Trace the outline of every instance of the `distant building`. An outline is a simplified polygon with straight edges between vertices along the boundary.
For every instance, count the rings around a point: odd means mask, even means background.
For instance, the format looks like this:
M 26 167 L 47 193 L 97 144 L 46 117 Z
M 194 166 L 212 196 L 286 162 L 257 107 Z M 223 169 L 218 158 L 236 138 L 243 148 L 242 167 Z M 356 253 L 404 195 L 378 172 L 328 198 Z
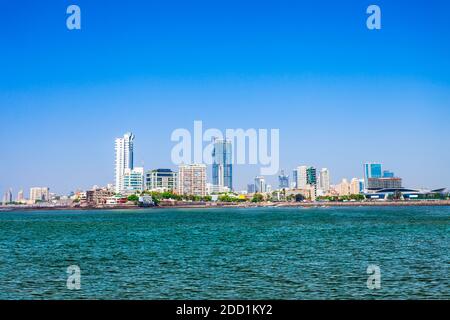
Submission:
M 305 188 L 308 183 L 307 180 L 307 171 L 308 167 L 306 166 L 298 166 L 296 172 L 297 170 L 297 179 L 296 188 L 299 189 Z
M 398 189 L 402 188 L 402 179 L 397 177 L 392 177 L 394 178 L 370 178 L 368 179 L 367 188 L 368 190 L 389 189 Z
M 391 178 L 395 177 L 395 176 L 394 172 L 388 171 L 389 170 L 384 170 L 382 176 L 384 178 Z
M 133 148 L 133 143 L 135 136 L 131 133 L 127 133 L 121 138 L 117 138 L 115 141 L 115 192 L 119 194 L 124 191 L 124 180 L 125 170 L 129 170 L 129 171 L 134 169 Z
M 95 205 L 103 205 L 107 204 L 108 199 L 114 196 L 115 192 L 112 190 L 105 188 L 106 189 L 97 188 L 93 190 L 86 191 L 86 201 L 88 204 Z
M 231 140 L 221 139 L 214 139 L 213 144 L 212 159 L 213 157 L 212 172 L 212 184 L 218 186 L 223 187 L 227 187 L 231 190 L 233 190 L 233 182 L 232 159 L 232 145 Z
M 364 182 L 364 179 L 359 179 L 359 193 L 363 193 L 364 191 L 364 184 L 365 186 Z
M 353 178 L 350 183 L 350 194 L 359 194 L 360 192 L 360 180 L 356 178 Z
M 12 191 L 12 189 L 10 189 L 6 191 L 3 197 L 3 204 L 5 205 L 9 203 L 13 202 Z
M 328 169 L 326 168 L 322 168 L 319 174 L 319 189 L 326 193 L 329 192 L 330 188 L 330 174 Z
M 189 195 L 206 196 L 206 165 L 202 164 L 192 164 L 188 165 L 179 165 L 178 182 L 178 190 L 179 194 L 185 195 Z
M 303 188 L 291 189 L 286 191 L 286 196 L 295 196 L 296 201 L 304 200 L 308 200 L 315 201 L 316 199 L 316 191 L 314 187 L 310 185 L 307 185 L 307 186 Z
M 381 178 L 382 176 L 382 164 L 380 163 L 375 163 L 367 162 L 369 163 L 364 163 L 364 179 L 367 184 L 369 180 L 367 179 L 372 178 Z M 365 185 L 366 189 L 368 188 L 368 185 Z
M 248 184 L 247 187 L 247 193 L 250 194 L 256 193 L 256 188 L 255 184 Z
M 48 202 L 50 199 L 50 195 L 49 188 L 47 187 L 33 187 L 31 188 L 30 189 L 30 200 L 33 204 L 34 203 L 37 201 Z
M 267 191 L 266 186 L 265 178 L 261 176 L 257 176 L 256 178 L 255 176 L 255 192 L 260 193 L 265 193 Z
M 24 192 L 23 190 L 20 190 L 17 195 L 17 202 L 19 203 L 23 203 L 25 201 Z
M 155 169 L 157 170 L 148 171 L 146 174 L 146 190 L 163 191 L 172 191 L 177 190 L 177 173 L 169 169 Z
M 317 184 L 317 172 L 316 168 L 312 167 L 308 167 L 306 170 L 306 180 L 308 185 L 316 186 Z
M 138 205 L 141 207 L 147 207 L 154 206 L 155 204 L 151 196 L 149 195 L 141 195 L 138 200 Z
M 292 189 L 296 189 L 297 188 L 298 176 L 298 172 L 296 168 L 294 171 L 293 169 L 293 172 L 291 186 Z
M 128 168 L 124 170 L 124 173 L 122 179 L 123 180 L 122 184 L 121 193 L 133 193 L 140 192 L 144 191 L 144 168 L 140 167 L 135 167 L 137 168 L 131 169 Z
M 278 175 L 279 185 L 279 189 L 285 189 L 289 188 L 289 176 L 284 174 L 284 172 L 282 169 L 279 176 Z
M 231 191 L 228 187 L 224 186 L 220 186 L 208 183 L 206 185 L 206 193 L 209 195 L 211 195 L 223 193 L 228 193 Z
M 335 188 L 339 196 L 346 196 L 351 194 L 350 184 L 346 178 L 342 179 L 341 183 L 335 186 Z

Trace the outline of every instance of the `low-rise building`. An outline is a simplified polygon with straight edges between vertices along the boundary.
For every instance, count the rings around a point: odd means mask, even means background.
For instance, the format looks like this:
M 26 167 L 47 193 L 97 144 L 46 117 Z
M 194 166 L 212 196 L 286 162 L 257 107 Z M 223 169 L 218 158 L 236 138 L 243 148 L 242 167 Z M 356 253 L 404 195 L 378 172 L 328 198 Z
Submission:
M 146 182 L 145 180 L 146 189 L 152 191 L 172 191 L 177 190 L 177 172 L 175 172 L 170 169 L 158 169 L 154 170 L 146 172 Z
M 94 189 L 96 190 L 92 190 L 86 191 L 86 202 L 91 205 L 103 205 L 107 203 L 108 198 L 112 197 L 115 193 L 113 190 L 105 189 Z
M 127 194 L 130 194 L 144 191 L 144 168 L 140 167 L 137 167 L 133 169 L 128 169 L 128 168 L 124 170 L 123 181 L 123 186 L 122 191 Z

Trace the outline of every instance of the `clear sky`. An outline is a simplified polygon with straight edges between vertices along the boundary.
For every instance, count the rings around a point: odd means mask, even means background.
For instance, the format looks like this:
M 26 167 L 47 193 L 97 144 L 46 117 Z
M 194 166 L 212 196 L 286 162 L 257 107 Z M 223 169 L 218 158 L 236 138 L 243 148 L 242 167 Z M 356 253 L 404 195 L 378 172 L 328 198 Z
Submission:
M 421 0 L 371 1 L 241 1 L 169 1 L 120 1 L 86 0 L 30 1 L 17 0 L 0 2 L 0 109 L 1 113 L 0 192 L 12 187 L 14 192 L 34 186 L 46 186 L 59 193 L 113 182 L 114 166 L 114 139 L 127 131 L 135 132 L 135 165 L 144 163 L 146 168 L 171 167 L 171 132 L 178 128 L 192 129 L 194 120 L 202 120 L 206 128 L 280 128 L 281 165 L 290 175 L 293 167 L 304 164 L 330 168 L 333 183 L 343 178 L 362 177 L 362 162 L 379 161 L 403 179 L 406 187 L 450 187 L 450 150 L 448 143 L 450 132 L 450 2 Z M 366 28 L 366 8 L 371 4 L 380 5 L 382 12 L 382 30 L 372 32 Z M 75 3 L 81 7 L 82 30 L 70 31 L 66 28 L 66 7 Z M 235 167 L 235 187 L 242 190 L 259 171 L 257 166 Z

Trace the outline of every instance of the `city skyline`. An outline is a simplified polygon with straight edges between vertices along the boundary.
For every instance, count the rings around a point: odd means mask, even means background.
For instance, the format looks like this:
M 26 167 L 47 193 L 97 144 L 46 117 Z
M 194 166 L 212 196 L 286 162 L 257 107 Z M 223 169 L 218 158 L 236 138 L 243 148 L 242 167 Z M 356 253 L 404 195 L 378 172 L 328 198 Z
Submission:
M 338 183 L 343 178 L 362 177 L 361 164 L 370 161 L 380 161 L 402 178 L 405 186 L 436 188 L 449 186 L 450 178 L 450 151 L 441 144 L 450 133 L 447 121 L 450 116 L 450 43 L 447 30 L 449 2 L 439 2 L 431 10 L 425 1 L 378 1 L 383 13 L 383 28 L 377 32 L 366 29 L 366 3 L 344 3 L 319 0 L 313 3 L 240 3 L 232 0 L 225 5 L 203 1 L 188 5 L 180 1 L 170 4 L 151 2 L 141 3 L 139 8 L 102 1 L 76 1 L 82 11 L 82 29 L 75 31 L 68 31 L 65 24 L 67 3 L 52 4 L 18 0 L 7 3 L 0 14 L 0 35 L 4 42 L 0 57 L 0 104 L 5 121 L 0 128 L 3 151 L 0 158 L 0 191 L 28 189 L 34 186 L 49 186 L 52 191 L 62 194 L 114 182 L 111 173 L 114 156 L 110 140 L 130 130 L 136 134 L 135 166 L 149 169 L 170 167 L 171 133 L 178 128 L 191 128 L 193 121 L 202 120 L 208 128 L 280 128 L 280 168 L 290 175 L 293 169 L 302 164 L 330 170 L 333 182 Z M 233 189 L 242 190 L 258 175 L 259 166 L 233 165 Z M 265 178 L 268 185 L 277 186 L 277 175 Z
M 147 179 L 152 172 L 159 172 L 163 175 L 175 168 L 174 174 L 179 175 L 176 171 L 182 167 L 191 166 L 205 166 L 205 188 L 208 183 L 219 188 L 228 187 L 229 191 L 241 192 L 246 190 L 250 187 L 251 181 L 255 180 L 254 187 L 256 192 L 268 192 L 266 187 L 274 186 L 272 190 L 280 189 L 276 181 L 280 182 L 280 177 L 284 177 L 287 182 L 291 181 L 288 189 L 302 189 L 308 186 L 312 186 L 327 191 L 331 186 L 338 187 L 343 183 L 347 183 L 347 175 L 335 180 L 330 179 L 330 172 L 328 168 L 320 168 L 303 164 L 294 168 L 292 178 L 284 174 L 284 168 L 280 168 L 276 175 L 264 176 L 257 175 L 245 183 L 246 187 L 235 189 L 229 187 L 235 179 L 233 173 L 231 162 L 232 156 L 232 142 L 228 139 L 218 140 L 214 137 L 212 141 L 214 146 L 212 155 L 213 163 L 209 166 L 202 163 L 193 163 L 182 165 L 167 165 L 162 168 L 147 168 L 134 166 L 134 143 L 135 135 L 130 131 L 115 139 L 115 162 L 113 179 L 115 183 L 104 183 L 103 187 L 113 184 L 116 194 L 133 192 L 137 191 L 141 192 L 147 189 L 149 181 Z M 402 179 L 395 176 L 394 172 L 385 169 L 382 162 L 365 161 L 362 166 L 362 175 L 352 176 L 352 181 L 356 179 L 364 184 L 366 188 L 359 188 L 360 192 L 369 187 L 370 179 L 400 179 L 400 189 Z M 19 201 L 20 195 L 24 197 L 24 188 L 20 188 L 16 198 L 13 194 L 13 188 L 9 187 L 3 194 L 3 199 L 8 198 Z M 82 190 L 88 190 L 94 186 L 100 186 L 95 183 L 88 187 L 71 189 L 68 193 L 51 192 L 60 195 L 65 195 Z M 33 199 L 33 189 L 46 188 L 48 194 L 50 187 L 30 187 L 29 199 Z M 224 165 L 229 167 L 227 176 L 223 169 L 219 168 Z M 261 187 L 259 180 L 263 181 L 263 187 Z M 436 188 L 428 188 L 418 187 L 431 190 Z M 173 190 L 179 191 L 179 187 Z M 274 182 L 273 186 L 269 181 Z M 448 186 L 440 186 L 446 188 Z

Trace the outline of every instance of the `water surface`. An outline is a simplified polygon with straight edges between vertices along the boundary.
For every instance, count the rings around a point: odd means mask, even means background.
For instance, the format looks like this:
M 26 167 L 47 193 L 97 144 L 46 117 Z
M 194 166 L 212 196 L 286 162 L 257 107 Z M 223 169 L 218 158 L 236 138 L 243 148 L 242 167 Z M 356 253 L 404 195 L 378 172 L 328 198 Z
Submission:
M 381 299 L 450 299 L 450 207 L 358 207 L 353 208 L 321 208 L 181 209 L 113 211 L 60 211 L 0 212 L 0 299 Z M 66 286 L 68 265 L 78 265 L 81 269 L 81 291 L 70 291 Z M 370 263 L 381 267 L 381 290 L 368 290 L 366 269 Z

